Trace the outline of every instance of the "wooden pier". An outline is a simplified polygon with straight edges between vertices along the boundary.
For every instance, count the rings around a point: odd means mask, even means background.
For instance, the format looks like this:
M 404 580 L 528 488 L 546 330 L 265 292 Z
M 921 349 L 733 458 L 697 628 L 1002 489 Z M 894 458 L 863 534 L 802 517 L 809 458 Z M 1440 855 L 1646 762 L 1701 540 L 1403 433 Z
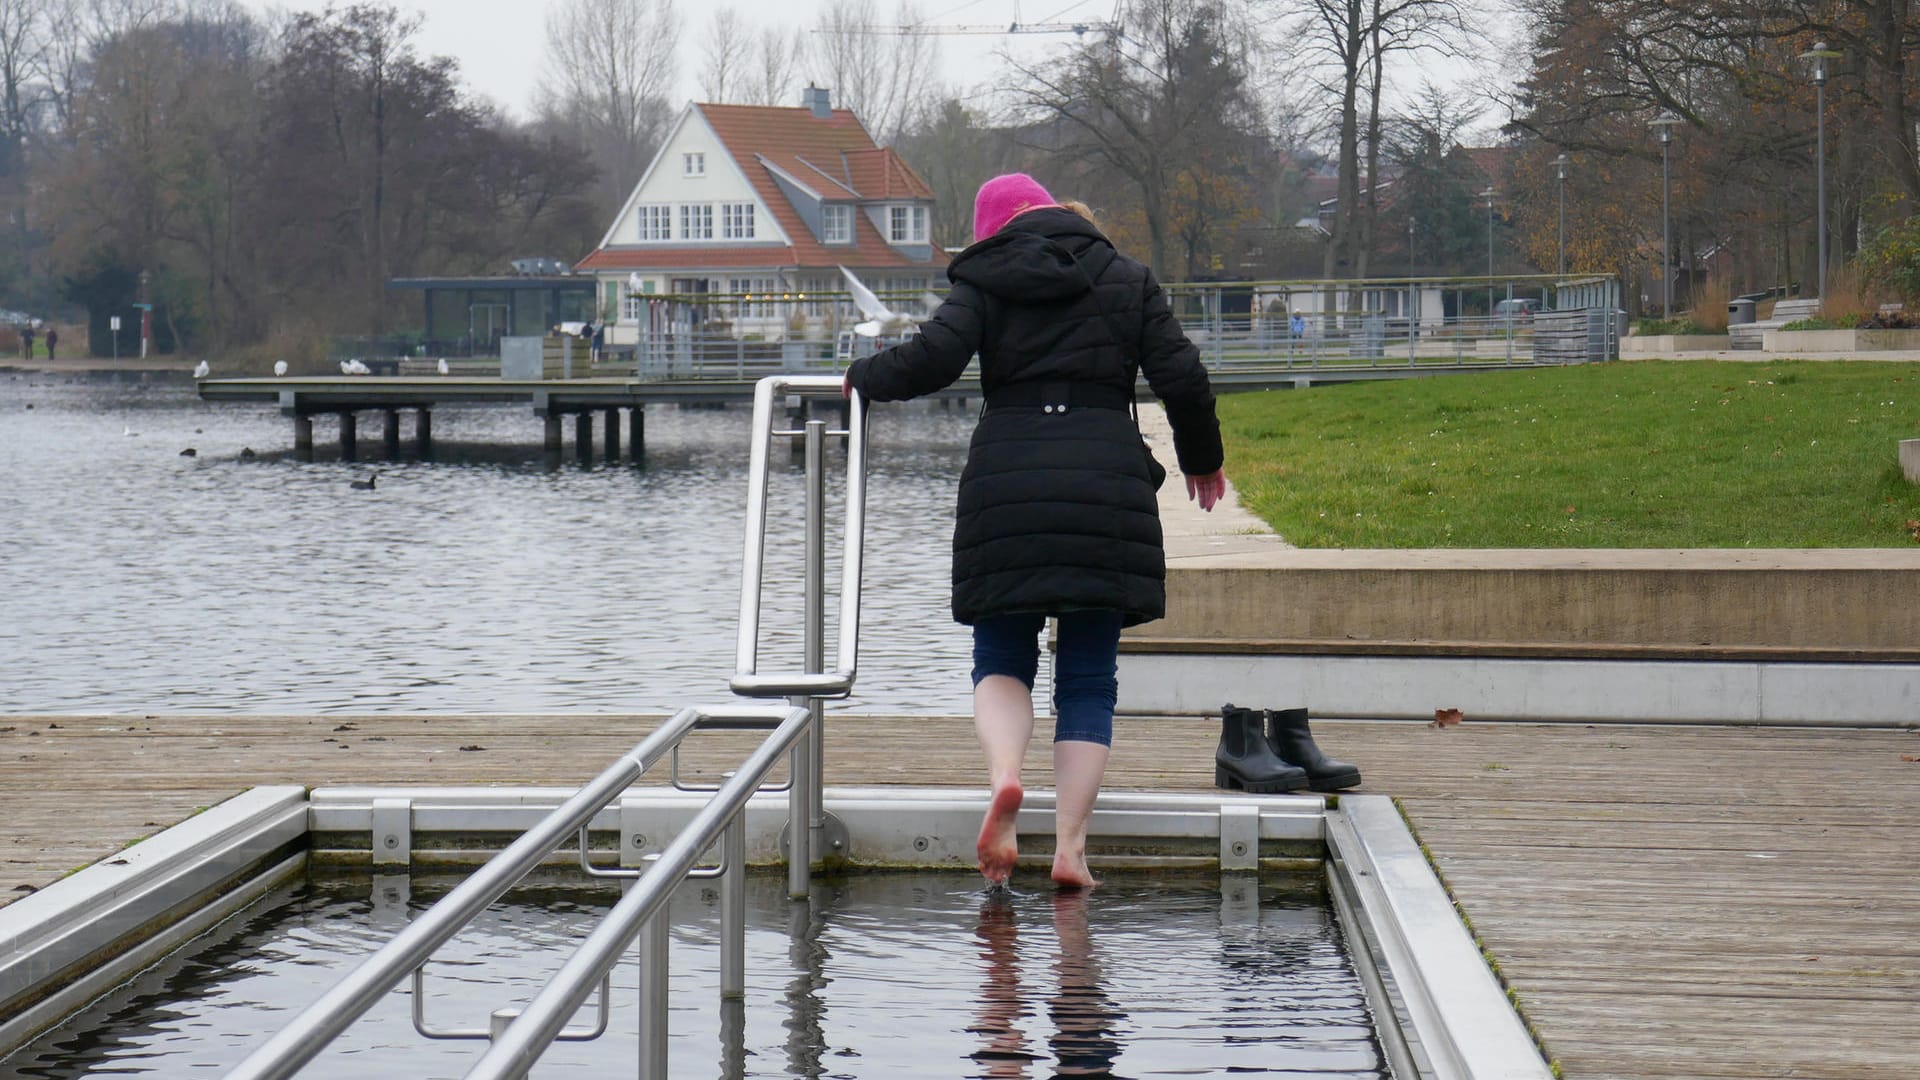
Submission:
M 1913 1026 L 1920 979 L 1920 732 L 1679 726 L 1477 724 L 1443 729 L 1416 723 L 1315 722 L 1322 747 L 1363 766 L 1366 792 L 1395 795 L 1548 1053 L 1573 1080 L 1819 1077 L 1831 1080 L 1909 1080 L 1920 1071 Z M 8 824 L 0 866 L 0 898 L 13 899 L 255 784 L 580 784 L 658 723 L 657 716 L 132 716 L 0 717 L 0 820 Z M 977 747 L 967 718 L 828 716 L 827 783 L 980 787 Z M 1109 787 L 1116 790 L 1209 791 L 1216 723 L 1201 719 L 1119 719 Z M 738 736 L 712 735 L 688 761 L 718 769 L 739 756 Z M 1031 750 L 1029 785 L 1050 786 L 1044 734 Z
M 782 373 L 777 365 L 763 368 L 746 366 L 736 373 L 713 371 L 686 377 L 636 378 L 629 375 L 529 380 L 467 375 L 323 376 L 201 379 L 196 385 L 201 399 L 217 403 L 273 403 L 292 421 L 294 450 L 305 457 L 314 453 L 314 416 L 330 415 L 338 418 L 340 455 L 346 460 L 358 459 L 358 413 L 381 414 L 386 456 L 398 456 L 401 445 L 401 413 L 415 413 L 416 448 L 423 456 L 431 451 L 431 411 L 442 406 L 481 404 L 525 406 L 544 424 L 544 450 L 555 454 L 563 452 L 565 417 L 575 417 L 575 446 L 583 460 L 591 457 L 595 414 L 602 416 L 609 461 L 618 458 L 623 414 L 631 420 L 626 442 L 637 453 L 644 448 L 644 410 L 648 405 L 750 403 L 760 376 Z M 1209 372 L 1218 392 L 1305 388 L 1315 384 L 1396 379 L 1556 365 L 1527 361 L 1426 364 L 1382 363 L 1343 365 L 1279 361 L 1243 363 Z M 933 397 L 966 400 L 979 397 L 978 378 L 970 373 Z M 807 370 L 805 374 L 836 374 L 836 370 Z M 1138 391 L 1144 400 L 1151 395 L 1143 382 Z

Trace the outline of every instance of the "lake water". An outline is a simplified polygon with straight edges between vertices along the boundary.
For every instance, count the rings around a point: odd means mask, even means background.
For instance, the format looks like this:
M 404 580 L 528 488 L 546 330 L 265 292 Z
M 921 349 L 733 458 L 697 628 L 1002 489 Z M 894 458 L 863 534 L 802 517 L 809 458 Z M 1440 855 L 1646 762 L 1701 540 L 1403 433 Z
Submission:
M 745 1002 L 722 1009 L 718 996 L 718 904 L 714 888 L 684 887 L 672 905 L 669 1070 L 675 1077 L 1133 1077 L 1253 1074 L 1309 1080 L 1385 1080 L 1365 998 L 1324 893 L 1310 881 L 1112 876 L 1092 893 L 982 892 L 977 874 L 866 874 L 819 881 L 808 905 L 788 902 L 783 877 L 750 876 Z M 443 892 L 446 882 L 373 879 L 320 878 L 270 895 L 0 1063 L 0 1080 L 107 1075 L 162 1077 L 220 1075 Z M 437 1028 L 484 1028 L 490 1010 L 524 1002 L 549 978 L 619 892 L 585 886 L 519 890 L 494 905 L 427 965 L 425 1016 Z M 409 993 L 388 993 L 301 1075 L 414 1080 L 462 1076 L 485 1048 L 481 1042 L 428 1042 L 411 1028 Z M 542 1060 L 537 1076 L 631 1076 L 637 1059 L 637 964 L 629 958 L 614 969 L 610 1029 L 600 1041 L 558 1043 Z M 573 1022 L 591 1025 L 592 1003 Z
M 5 374 L 0 374 L 0 648 L 9 712 L 199 713 L 408 712 L 461 713 L 661 711 L 731 699 L 751 410 L 648 407 L 644 464 L 575 464 L 570 439 L 565 462 L 554 467 L 541 450 L 541 423 L 526 406 L 436 409 L 432 460 L 415 460 L 409 418 L 401 458 L 382 462 L 378 423 L 362 415 L 359 464 L 339 462 L 331 417 L 316 419 L 316 461 L 293 456 L 291 422 L 269 405 L 206 405 L 183 376 Z M 951 510 L 973 414 L 923 404 L 879 407 L 873 413 L 860 680 L 849 710 L 895 713 L 969 711 L 969 634 L 948 615 Z M 799 669 L 800 463 L 776 444 L 761 669 Z M 829 527 L 837 526 L 841 455 L 830 449 Z M 829 620 L 837 613 L 838 530 L 829 539 Z M 378 470 L 377 490 L 352 490 L 350 482 Z

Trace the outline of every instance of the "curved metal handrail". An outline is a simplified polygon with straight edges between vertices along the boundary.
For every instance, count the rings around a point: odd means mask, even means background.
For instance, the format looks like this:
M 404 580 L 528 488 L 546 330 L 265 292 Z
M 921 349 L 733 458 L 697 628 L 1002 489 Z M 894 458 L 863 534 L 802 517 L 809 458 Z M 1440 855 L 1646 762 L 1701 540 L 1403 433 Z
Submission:
M 840 399 L 844 383 L 839 375 L 781 375 L 764 378 L 757 383 L 753 410 L 748 494 L 735 675 L 730 684 L 735 693 L 752 697 L 841 697 L 850 692 L 856 676 L 866 481 L 867 411 L 863 397 L 855 391 L 849 396 L 847 429 L 823 433 L 847 437 L 845 486 L 846 516 L 843 547 L 837 655 L 832 672 L 759 672 L 758 645 L 765 543 L 769 453 L 775 401 L 790 395 L 812 398 Z

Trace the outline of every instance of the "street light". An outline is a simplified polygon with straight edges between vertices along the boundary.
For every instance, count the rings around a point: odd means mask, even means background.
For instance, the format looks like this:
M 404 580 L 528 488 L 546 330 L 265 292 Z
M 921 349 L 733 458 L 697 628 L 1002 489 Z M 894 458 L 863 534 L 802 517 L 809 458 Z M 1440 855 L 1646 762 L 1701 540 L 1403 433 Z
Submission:
M 1817 139 L 1816 153 L 1817 173 L 1817 230 L 1818 294 L 1824 305 L 1827 264 L 1827 232 L 1826 189 L 1824 175 L 1824 85 L 1828 76 L 1827 61 L 1842 55 L 1840 51 L 1828 48 L 1826 42 L 1816 42 L 1812 48 L 1798 57 L 1812 64 L 1812 80 L 1816 88 Z
M 1570 160 L 1567 154 L 1562 151 L 1553 161 L 1556 171 L 1558 187 L 1558 274 L 1563 279 L 1567 276 L 1565 238 L 1566 234 L 1565 215 L 1565 183 Z
M 1669 150 L 1672 139 L 1672 127 L 1686 122 L 1670 111 L 1664 111 L 1649 123 L 1657 129 L 1662 148 L 1663 205 L 1663 319 L 1671 319 L 1673 261 L 1671 251 Z
M 1478 195 L 1486 199 L 1488 228 L 1488 268 L 1487 275 L 1489 279 L 1489 319 L 1494 315 L 1495 295 L 1493 279 L 1494 271 L 1494 200 L 1497 192 L 1490 186 Z

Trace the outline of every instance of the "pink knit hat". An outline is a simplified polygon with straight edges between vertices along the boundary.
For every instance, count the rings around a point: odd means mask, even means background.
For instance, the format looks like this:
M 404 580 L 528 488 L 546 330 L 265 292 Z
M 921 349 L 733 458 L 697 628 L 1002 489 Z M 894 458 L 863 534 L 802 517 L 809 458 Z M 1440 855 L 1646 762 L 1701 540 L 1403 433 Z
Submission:
M 1022 173 L 999 175 L 985 182 L 976 196 L 974 212 L 974 237 L 976 242 L 994 235 L 1014 217 L 1027 211 L 1057 205 L 1050 194 L 1029 175 Z

